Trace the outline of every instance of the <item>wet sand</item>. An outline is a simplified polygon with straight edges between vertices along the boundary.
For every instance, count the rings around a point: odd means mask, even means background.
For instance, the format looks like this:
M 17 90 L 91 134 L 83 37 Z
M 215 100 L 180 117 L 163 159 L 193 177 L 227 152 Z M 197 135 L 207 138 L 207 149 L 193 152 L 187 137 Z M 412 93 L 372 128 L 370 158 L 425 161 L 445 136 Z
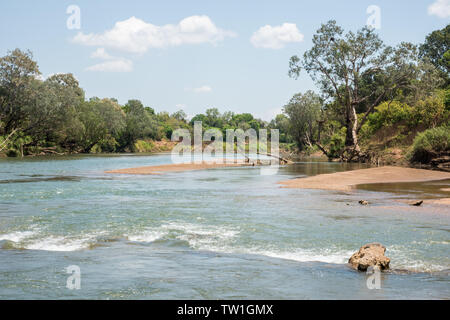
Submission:
M 426 204 L 443 205 L 450 206 L 450 198 L 444 198 L 440 199 L 434 199 L 424 200 L 425 205 Z
M 121 169 L 115 170 L 105 171 L 106 173 L 117 174 L 124 174 L 147 175 L 153 175 L 162 174 L 166 172 L 177 172 L 197 170 L 213 169 L 216 168 L 232 167 L 251 166 L 252 164 L 241 162 L 216 163 L 208 162 L 200 162 L 198 163 L 189 163 L 173 164 L 169 164 L 154 166 L 148 166 L 133 168 Z
M 439 199 L 427 199 L 423 200 L 423 204 L 425 205 L 429 204 L 430 205 L 438 205 L 449 206 L 450 204 L 450 198 L 441 198 Z M 396 201 L 407 204 L 412 205 L 415 203 L 417 203 L 417 200 L 405 199 L 399 199 Z
M 280 182 L 284 188 L 318 189 L 342 191 L 349 191 L 353 189 L 358 185 L 364 184 L 383 183 L 414 182 L 423 182 L 450 179 L 450 173 L 446 172 L 389 166 L 340 172 L 329 174 L 323 174 L 315 176 L 295 179 Z

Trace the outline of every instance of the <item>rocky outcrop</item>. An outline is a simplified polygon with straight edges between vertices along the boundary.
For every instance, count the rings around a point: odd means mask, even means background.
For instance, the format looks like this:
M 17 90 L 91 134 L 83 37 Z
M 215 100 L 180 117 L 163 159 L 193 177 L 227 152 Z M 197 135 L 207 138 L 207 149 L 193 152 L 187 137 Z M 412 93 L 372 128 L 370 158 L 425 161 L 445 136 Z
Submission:
M 358 252 L 354 253 L 350 258 L 348 262 L 349 262 L 350 266 L 356 270 L 362 271 L 366 271 L 370 267 L 377 267 L 381 270 L 389 269 L 390 258 L 386 257 L 385 254 L 386 248 L 379 243 L 371 243 L 365 245 L 360 248 Z

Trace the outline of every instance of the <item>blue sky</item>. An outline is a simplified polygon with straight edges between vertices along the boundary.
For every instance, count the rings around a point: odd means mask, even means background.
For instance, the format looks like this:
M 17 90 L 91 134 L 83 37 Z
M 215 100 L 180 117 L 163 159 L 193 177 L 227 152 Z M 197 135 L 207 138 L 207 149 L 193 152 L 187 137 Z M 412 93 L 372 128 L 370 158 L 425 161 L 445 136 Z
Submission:
M 307 1 L 237 1 L 233 0 L 125 1 L 88 0 L 80 1 L 3 1 L 0 5 L 0 56 L 15 48 L 31 49 L 44 77 L 56 73 L 73 73 L 88 96 L 115 97 L 122 103 L 135 97 L 158 111 L 174 112 L 182 108 L 190 117 L 210 107 L 216 107 L 221 111 L 250 112 L 266 120 L 274 116 L 293 94 L 316 88 L 306 73 L 296 81 L 287 76 L 289 58 L 295 54 L 300 55 L 311 46 L 311 37 L 321 24 L 333 18 L 347 30 L 355 30 L 365 25 L 369 15 L 366 11 L 371 4 L 380 7 L 381 27 L 378 33 L 387 44 L 395 45 L 401 41 L 421 43 L 430 31 L 442 28 L 450 22 L 450 0 L 393 1 L 359 0 L 327 1 L 323 0 Z M 66 22 L 70 15 L 66 11 L 71 4 L 80 7 L 80 29 L 69 29 Z

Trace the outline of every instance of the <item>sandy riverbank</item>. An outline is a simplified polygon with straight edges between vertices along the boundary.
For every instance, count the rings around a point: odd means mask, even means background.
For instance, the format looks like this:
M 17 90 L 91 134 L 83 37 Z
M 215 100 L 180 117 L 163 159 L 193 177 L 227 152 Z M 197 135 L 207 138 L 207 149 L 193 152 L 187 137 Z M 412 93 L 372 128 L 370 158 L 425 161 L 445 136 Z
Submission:
M 440 180 L 450 179 L 450 173 L 446 172 L 390 166 L 381 167 L 340 172 L 329 174 L 323 174 L 310 177 L 294 179 L 280 182 L 285 188 L 318 189 L 345 191 L 350 191 L 356 186 L 361 184 L 384 183 L 413 182 L 422 182 Z
M 153 166 L 148 166 L 133 168 L 122 169 L 106 171 L 106 173 L 117 174 L 126 174 L 147 175 L 162 174 L 166 172 L 178 172 L 196 170 L 201 170 L 217 168 L 232 167 L 251 166 L 251 164 L 242 162 L 232 163 L 220 163 L 202 162 L 200 163 L 189 163 L 173 164 L 169 164 Z

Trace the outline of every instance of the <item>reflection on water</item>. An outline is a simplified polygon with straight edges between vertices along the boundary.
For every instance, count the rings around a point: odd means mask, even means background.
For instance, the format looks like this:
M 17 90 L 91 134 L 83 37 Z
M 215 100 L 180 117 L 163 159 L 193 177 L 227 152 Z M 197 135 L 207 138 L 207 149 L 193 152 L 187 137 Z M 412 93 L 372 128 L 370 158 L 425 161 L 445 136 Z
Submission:
M 450 180 L 441 180 L 443 181 L 425 182 L 416 182 L 394 183 L 386 183 L 366 184 L 357 186 L 357 188 L 363 190 L 379 192 L 387 192 L 396 195 L 415 197 L 419 197 L 424 199 L 446 198 L 450 197 Z
M 283 171 L 290 174 L 294 174 L 310 176 L 321 174 L 325 174 L 345 171 L 361 169 L 370 168 L 370 166 L 366 164 L 352 163 L 326 162 L 326 161 L 311 161 L 307 162 L 301 162 L 286 166 L 283 169 Z
M 25 179 L 14 179 L 0 180 L 0 184 L 17 183 L 30 183 L 37 182 L 56 181 L 80 181 L 80 177 L 68 176 L 47 177 L 46 177 L 42 175 L 33 175 L 29 178 Z

